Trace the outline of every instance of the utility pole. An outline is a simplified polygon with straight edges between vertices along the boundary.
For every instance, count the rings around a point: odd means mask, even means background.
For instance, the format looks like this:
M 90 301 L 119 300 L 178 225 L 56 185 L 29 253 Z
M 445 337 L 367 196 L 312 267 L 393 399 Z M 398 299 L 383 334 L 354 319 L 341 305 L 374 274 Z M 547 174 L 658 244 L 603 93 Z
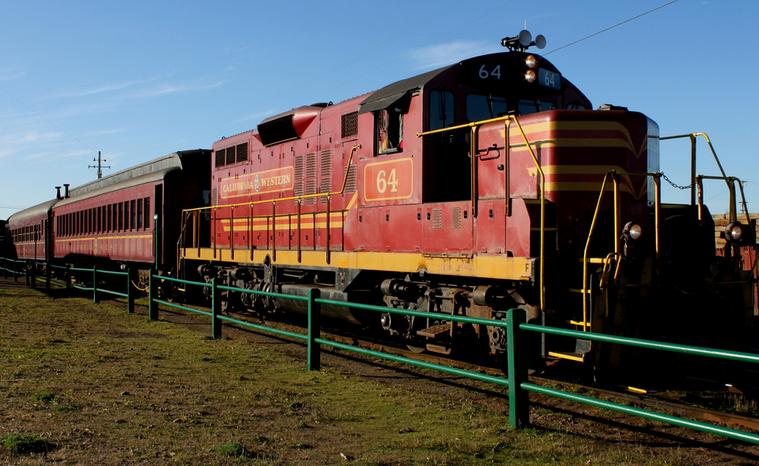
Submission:
M 112 167 L 108 165 L 106 166 L 102 164 L 108 160 L 101 158 L 101 151 L 98 151 L 98 154 L 97 159 L 93 158 L 93 162 L 97 162 L 97 165 L 89 165 L 88 168 L 96 168 L 97 170 L 97 178 L 100 179 L 102 178 L 102 168 L 106 168 L 110 169 Z

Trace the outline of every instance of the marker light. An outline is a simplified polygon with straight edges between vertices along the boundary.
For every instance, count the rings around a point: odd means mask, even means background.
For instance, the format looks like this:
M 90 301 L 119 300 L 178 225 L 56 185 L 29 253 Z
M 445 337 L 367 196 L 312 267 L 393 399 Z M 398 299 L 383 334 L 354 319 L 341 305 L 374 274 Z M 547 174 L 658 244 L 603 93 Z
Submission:
M 525 59 L 525 63 L 528 68 L 532 69 L 536 67 L 537 65 L 537 58 L 533 55 L 528 55 Z
M 529 83 L 533 83 L 536 79 L 536 75 L 535 71 L 530 69 L 526 71 L 524 75 L 524 79 Z

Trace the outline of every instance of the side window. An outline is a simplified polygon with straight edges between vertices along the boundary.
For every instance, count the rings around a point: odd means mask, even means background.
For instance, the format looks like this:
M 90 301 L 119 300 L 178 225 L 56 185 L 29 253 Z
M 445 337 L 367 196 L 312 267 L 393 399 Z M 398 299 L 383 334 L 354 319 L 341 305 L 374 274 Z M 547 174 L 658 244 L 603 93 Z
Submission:
M 240 144 L 236 146 L 236 162 L 240 162 L 247 161 L 248 159 L 248 143 L 246 142 L 247 143 Z
M 225 164 L 225 151 L 226 150 L 222 149 L 221 150 L 217 150 L 215 153 L 215 166 L 216 168 L 223 167 Z
M 137 228 L 138 230 L 143 228 L 143 199 L 141 198 L 137 200 Z
M 403 147 L 403 116 L 402 109 L 395 106 L 375 112 L 376 146 L 378 155 L 394 153 L 401 151 Z
M 150 226 L 150 220 L 151 216 L 150 211 L 150 199 L 151 198 L 148 197 L 144 198 L 144 228 L 149 230 Z
M 136 217 L 137 219 L 136 212 L 136 200 L 131 200 L 130 203 L 130 213 L 131 217 L 130 224 L 130 229 L 134 230 L 135 229 L 137 228 Z
M 432 90 L 429 95 L 429 110 L 428 114 L 429 126 L 429 130 L 441 129 L 453 125 L 454 121 L 454 94 L 448 91 Z

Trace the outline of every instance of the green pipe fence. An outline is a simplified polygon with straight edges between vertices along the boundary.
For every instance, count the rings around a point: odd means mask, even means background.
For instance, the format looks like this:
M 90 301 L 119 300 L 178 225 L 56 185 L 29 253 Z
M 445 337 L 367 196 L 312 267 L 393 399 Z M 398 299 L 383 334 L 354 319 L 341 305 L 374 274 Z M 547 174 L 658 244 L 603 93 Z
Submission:
M 18 270 L 20 265 L 22 269 L 26 262 L 27 261 L 20 260 L 16 260 L 8 258 L 0 258 L 0 262 L 1 261 L 7 265 L 5 266 L 0 266 L 0 270 L 4 272 L 4 274 L 11 274 L 16 282 L 19 276 L 27 275 L 28 272 L 23 270 Z
M 684 427 L 694 430 L 710 433 L 759 445 L 759 435 L 751 433 L 700 422 L 621 404 L 532 384 L 525 380 L 520 382 L 519 387 L 525 391 L 539 393 L 631 415 Z M 565 329 L 521 323 L 517 326 L 520 330 L 623 345 L 704 357 L 750 363 L 759 363 L 759 354 L 746 353 L 712 348 L 700 347 L 611 335 Z
M 505 321 L 493 320 L 431 312 L 426 312 L 319 298 L 319 288 L 310 289 L 307 297 L 239 288 L 216 284 L 216 278 L 209 283 L 190 282 L 171 278 L 170 281 L 212 288 L 212 313 L 214 339 L 222 334 L 218 327 L 222 321 L 279 335 L 307 341 L 308 370 L 318 370 L 320 366 L 320 346 L 326 346 L 372 357 L 401 363 L 507 387 L 509 402 L 509 425 L 515 428 L 526 426 L 529 422 L 529 393 L 534 392 L 675 425 L 759 445 L 759 435 L 677 417 L 658 412 L 607 401 L 528 383 L 526 352 L 523 340 L 525 331 L 543 333 L 687 354 L 742 362 L 759 363 L 759 355 L 723 350 L 570 330 L 525 323 L 526 313 L 521 309 L 509 309 Z M 320 305 L 329 305 L 352 309 L 434 319 L 504 328 L 507 333 L 507 378 L 482 373 L 423 361 L 337 342 L 320 337 Z M 221 315 L 217 313 L 218 294 L 220 290 L 296 300 L 308 302 L 308 326 L 306 335 L 290 332 Z M 156 279 L 166 279 L 158 275 Z
M 619 412 L 651 420 L 657 421 L 725 437 L 750 443 L 759 444 L 759 435 L 726 428 L 710 424 L 677 417 L 654 411 L 637 408 L 631 406 L 598 399 L 578 394 L 554 389 L 530 383 L 524 382 L 520 386 L 524 390 L 567 400 L 587 405 Z
M 321 346 L 330 347 L 372 357 L 401 363 L 507 387 L 509 402 L 509 425 L 515 429 L 529 424 L 529 392 L 545 395 L 717 435 L 759 445 L 759 435 L 706 423 L 691 420 L 529 383 L 527 375 L 527 359 L 529 352 L 524 342 L 524 332 L 533 332 L 691 355 L 748 363 L 759 363 L 759 355 L 713 348 L 700 347 L 611 335 L 578 331 L 525 323 L 525 311 L 521 309 L 509 309 L 505 320 L 494 320 L 431 312 L 426 312 L 320 298 L 320 289 L 311 288 L 306 296 L 292 295 L 220 285 L 214 277 L 209 283 L 191 281 L 157 274 L 153 270 L 149 277 L 149 319 L 157 320 L 160 305 L 211 318 L 211 330 L 213 338 L 221 338 L 223 322 L 307 342 L 307 369 L 320 370 Z M 327 305 L 372 312 L 386 313 L 503 328 L 507 334 L 507 377 L 499 377 L 483 373 L 419 360 L 342 343 L 321 337 L 321 305 Z M 308 326 L 305 334 L 275 328 L 238 319 L 221 313 L 221 291 L 288 299 L 307 303 Z M 69 275 L 74 272 L 92 273 L 93 287 L 73 286 L 84 291 L 93 291 L 93 299 L 96 303 L 98 292 L 128 297 L 130 313 L 133 312 L 132 279 L 131 271 L 121 272 L 53 266 L 66 271 Z M 162 282 L 209 288 L 211 292 L 211 311 L 205 311 L 158 298 L 158 286 Z M 97 288 L 97 274 L 126 276 L 128 281 L 127 294 Z M 12 261 L 17 265 L 25 261 Z
M 746 353 L 726 350 L 647 340 L 628 337 L 586 332 L 531 324 L 521 324 L 520 329 L 528 331 L 588 340 L 618 344 L 642 348 L 692 355 L 742 362 L 759 363 L 759 354 Z
M 90 268 L 51 266 L 59 270 L 65 270 L 66 289 L 76 289 L 82 291 L 92 291 L 93 303 L 99 303 L 98 294 L 99 293 L 126 298 L 127 302 L 127 313 L 134 314 L 134 306 L 135 296 L 132 283 L 133 273 L 131 267 L 127 267 L 125 271 L 121 271 L 101 270 L 96 267 Z M 117 276 L 126 278 L 126 292 L 122 292 L 108 289 L 103 287 L 98 287 L 98 275 L 105 276 Z M 83 273 L 91 273 L 92 286 L 90 287 L 72 284 L 72 278 L 76 272 Z

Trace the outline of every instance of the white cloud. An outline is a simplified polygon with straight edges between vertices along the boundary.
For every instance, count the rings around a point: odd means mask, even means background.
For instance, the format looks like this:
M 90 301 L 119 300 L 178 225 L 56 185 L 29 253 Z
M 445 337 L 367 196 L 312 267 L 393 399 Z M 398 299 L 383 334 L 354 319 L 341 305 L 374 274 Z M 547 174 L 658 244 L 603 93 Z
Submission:
M 41 131 L 32 130 L 19 133 L 9 134 L 0 137 L 0 144 L 6 145 L 21 144 L 25 144 L 43 142 L 59 139 L 64 133 L 59 131 Z
M 26 74 L 24 71 L 11 69 L 0 69 L 0 81 L 9 81 L 16 80 L 22 78 Z
M 60 140 L 64 133 L 56 131 L 42 131 L 31 130 L 22 132 L 6 134 L 0 137 L 0 158 L 2 158 L 19 153 L 31 145 L 34 146 L 48 143 L 53 141 Z
M 254 120 L 259 120 L 266 117 L 271 116 L 279 112 L 273 109 L 268 109 L 263 111 L 253 113 L 232 121 L 234 123 L 238 122 L 242 122 Z
M 218 88 L 224 85 L 226 81 L 217 81 L 212 83 L 196 84 L 165 84 L 154 87 L 150 89 L 145 89 L 132 94 L 131 97 L 138 98 L 143 98 L 158 97 L 172 94 L 202 91 Z
M 113 128 L 111 129 L 94 130 L 83 133 L 82 136 L 86 137 L 110 135 L 123 133 L 127 131 L 125 128 Z
M 408 58 L 412 61 L 415 69 L 420 69 L 433 68 L 448 65 L 459 61 L 465 58 L 488 53 L 498 52 L 499 48 L 491 42 L 477 41 L 454 41 L 446 43 L 431 45 L 410 50 L 407 54 Z
M 87 156 L 93 154 L 93 151 L 89 149 L 67 149 L 69 150 L 57 151 L 45 151 L 34 153 L 24 158 L 28 160 L 34 160 L 38 159 L 45 158 L 49 160 L 62 159 Z
M 62 99 L 86 97 L 102 94 L 111 93 L 127 89 L 142 84 L 153 82 L 162 78 L 159 76 L 148 78 L 147 79 L 126 81 L 103 84 L 88 88 L 62 92 L 48 96 L 43 100 Z

